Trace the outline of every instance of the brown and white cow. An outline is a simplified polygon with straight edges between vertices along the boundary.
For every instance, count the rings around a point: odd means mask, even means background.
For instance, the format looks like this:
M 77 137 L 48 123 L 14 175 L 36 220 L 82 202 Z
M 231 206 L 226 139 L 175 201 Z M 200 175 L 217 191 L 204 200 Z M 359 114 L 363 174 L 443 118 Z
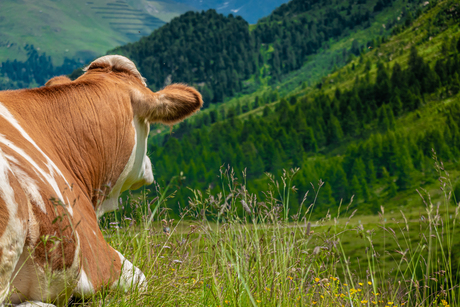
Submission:
M 117 208 L 119 194 L 128 189 L 135 189 L 154 181 L 150 161 L 146 154 L 149 123 L 158 122 L 170 125 L 177 123 L 199 110 L 202 105 L 201 95 L 193 88 L 180 84 L 173 84 L 156 93 L 150 91 L 133 63 L 125 57 L 113 55 L 99 58 L 88 66 L 84 75 L 73 81 L 61 77 L 49 81 L 46 86 L 41 88 L 0 92 L 0 304 L 25 304 L 29 301 L 63 305 L 72 294 L 78 297 L 89 296 L 103 288 L 145 283 L 145 276 L 119 253 L 106 243 L 98 225 L 98 217 Z

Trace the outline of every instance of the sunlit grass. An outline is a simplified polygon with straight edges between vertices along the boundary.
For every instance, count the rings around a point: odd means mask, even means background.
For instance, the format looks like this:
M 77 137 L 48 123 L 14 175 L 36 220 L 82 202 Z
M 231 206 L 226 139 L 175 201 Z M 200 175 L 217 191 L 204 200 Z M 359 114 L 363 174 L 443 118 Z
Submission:
M 144 292 L 134 289 L 126 293 L 109 292 L 98 295 L 85 304 L 91 306 L 332 306 L 457 306 L 459 301 L 457 247 L 460 240 L 457 226 L 459 209 L 451 199 L 450 180 L 441 163 L 436 162 L 444 197 L 444 202 L 433 204 L 425 191 L 420 191 L 420 203 L 425 207 L 421 213 L 413 212 L 386 213 L 383 206 L 377 218 L 362 218 L 347 210 L 348 204 L 342 204 L 337 212 L 331 212 L 320 221 L 310 221 L 310 214 L 318 204 L 303 202 L 300 212 L 288 212 L 289 201 L 296 189 L 289 185 L 297 170 L 286 171 L 281 178 L 271 177 L 264 199 L 258 199 L 246 189 L 244 173 L 239 181 L 231 169 L 221 169 L 222 194 L 214 195 L 207 191 L 196 191 L 180 220 L 172 220 L 164 206 L 172 191 L 155 186 L 158 197 L 152 200 L 140 197 L 124 204 L 123 210 L 111 217 L 112 224 L 102 224 L 108 242 L 143 271 L 148 279 L 148 289 Z M 320 183 L 314 187 L 317 193 L 321 193 Z

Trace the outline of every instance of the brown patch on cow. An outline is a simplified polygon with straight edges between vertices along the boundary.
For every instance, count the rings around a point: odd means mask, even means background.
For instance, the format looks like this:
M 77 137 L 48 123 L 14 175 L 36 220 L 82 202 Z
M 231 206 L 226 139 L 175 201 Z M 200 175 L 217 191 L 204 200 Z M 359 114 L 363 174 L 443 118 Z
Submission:
M 76 247 L 77 239 L 72 227 L 73 222 L 67 210 L 63 207 L 62 203 L 54 199 L 49 199 L 51 206 L 47 208 L 54 207 L 54 212 L 45 213 L 36 206 L 32 207 L 33 213 L 36 219 L 40 221 L 39 226 L 39 238 L 33 247 L 36 262 L 43 267 L 47 267 L 54 271 L 61 271 L 65 268 L 69 268 L 73 263 Z
M 66 76 L 58 76 L 51 79 L 45 83 L 45 86 L 49 87 L 50 86 L 65 84 L 72 82 L 71 79 Z
M 5 202 L 1 197 L 0 199 L 0 239 L 1 239 L 7 227 L 9 219 L 9 212 Z M 0 259 L 1 261 L 1 257 L 0 255 Z

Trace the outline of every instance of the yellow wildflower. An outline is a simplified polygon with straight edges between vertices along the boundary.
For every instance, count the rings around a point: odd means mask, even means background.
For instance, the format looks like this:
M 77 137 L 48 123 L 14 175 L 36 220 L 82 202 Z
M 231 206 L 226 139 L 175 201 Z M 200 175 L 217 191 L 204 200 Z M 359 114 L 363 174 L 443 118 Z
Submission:
M 316 281 L 314 282 L 319 282 L 320 280 L 318 277 L 314 279 Z
M 363 286 L 363 283 L 357 283 L 361 286 Z
M 316 301 L 312 301 L 313 306 L 314 305 L 318 303 Z
M 369 302 L 366 300 L 362 300 L 361 302 L 362 304 L 366 304 Z
M 261 303 L 261 300 L 256 300 L 257 303 Z
M 370 281 L 368 281 L 368 285 L 372 285 L 372 282 Z

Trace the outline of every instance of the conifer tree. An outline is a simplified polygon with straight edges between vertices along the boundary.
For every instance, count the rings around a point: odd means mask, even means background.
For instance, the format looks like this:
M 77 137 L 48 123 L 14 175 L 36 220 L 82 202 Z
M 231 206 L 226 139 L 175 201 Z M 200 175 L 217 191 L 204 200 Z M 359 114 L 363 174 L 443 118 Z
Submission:
M 357 176 L 358 180 L 361 182 L 362 180 L 366 180 L 366 169 L 362 159 L 360 158 L 358 158 L 354 160 L 353 167 L 351 172 L 351 176 Z
M 361 184 L 363 196 L 365 201 L 369 201 L 371 198 L 371 192 L 367 183 L 364 179 L 362 182 L 361 180 Z
M 390 80 L 386 71 L 385 66 L 380 61 L 378 64 L 377 77 L 376 82 L 374 88 L 374 95 L 378 106 L 389 102 L 390 98 L 391 91 Z
M 259 106 L 259 96 L 256 96 L 253 106 L 253 109 L 257 109 Z
M 399 95 L 399 91 L 400 91 L 397 87 L 394 91 L 392 96 L 390 100 L 390 105 L 394 115 L 398 116 L 402 113 L 403 109 L 403 104 Z
M 398 187 L 394 181 L 390 176 L 389 172 L 387 171 L 385 167 L 382 167 L 382 176 L 384 181 L 387 185 L 388 196 L 392 197 L 396 196 L 398 191 Z
M 218 120 L 218 114 L 216 110 L 212 110 L 212 112 L 211 110 L 209 114 L 210 116 L 210 122 L 212 123 L 216 123 Z
M 330 208 L 335 208 L 336 204 L 336 201 L 332 195 L 333 194 L 331 185 L 327 182 L 325 182 L 323 186 L 321 188 L 318 194 L 318 197 L 315 206 L 317 211 L 315 212 L 321 211 L 323 212 L 321 213 L 326 213 L 324 209 L 323 210 L 321 210 L 321 208 L 325 208 L 325 209 Z
M 350 185 L 351 194 L 355 196 L 354 199 L 358 201 L 362 199 L 363 198 L 362 187 L 360 182 L 356 175 L 355 174 L 352 178 Z
M 314 135 L 313 129 L 312 128 L 308 128 L 304 135 L 302 139 L 303 143 L 304 150 L 307 152 L 311 152 L 315 153 L 318 152 L 318 145 Z
M 349 190 L 349 186 L 346 173 L 345 172 L 339 163 L 334 163 L 334 162 L 329 168 L 328 172 L 329 172 L 328 180 L 334 188 L 333 191 L 333 196 L 338 202 L 341 199 L 347 199 L 347 194 Z
M 359 125 L 360 125 L 356 112 L 350 107 L 352 106 L 348 106 L 345 117 L 344 118 L 344 131 L 346 134 L 354 136 L 354 135 L 358 134 L 359 130 Z
M 270 108 L 267 106 L 265 106 L 263 110 L 263 117 L 267 117 L 270 113 Z
M 398 88 L 403 88 L 405 84 L 405 80 L 402 69 L 399 63 L 397 62 L 396 62 L 393 67 L 392 71 L 391 80 L 391 84 L 393 89 Z
M 373 184 L 377 180 L 375 167 L 373 162 L 370 158 L 367 164 L 366 171 L 366 179 L 368 183 Z
M 408 147 L 411 144 L 403 141 L 405 140 L 400 138 L 401 142 L 399 150 L 400 154 L 398 164 L 399 177 L 397 183 L 400 189 L 406 189 L 411 186 L 412 182 L 412 174 L 414 170 L 413 166 L 413 162 Z
M 343 138 L 343 133 L 342 128 L 338 119 L 333 115 L 331 115 L 331 116 L 328 127 L 329 131 L 329 143 L 338 142 L 340 142 Z

